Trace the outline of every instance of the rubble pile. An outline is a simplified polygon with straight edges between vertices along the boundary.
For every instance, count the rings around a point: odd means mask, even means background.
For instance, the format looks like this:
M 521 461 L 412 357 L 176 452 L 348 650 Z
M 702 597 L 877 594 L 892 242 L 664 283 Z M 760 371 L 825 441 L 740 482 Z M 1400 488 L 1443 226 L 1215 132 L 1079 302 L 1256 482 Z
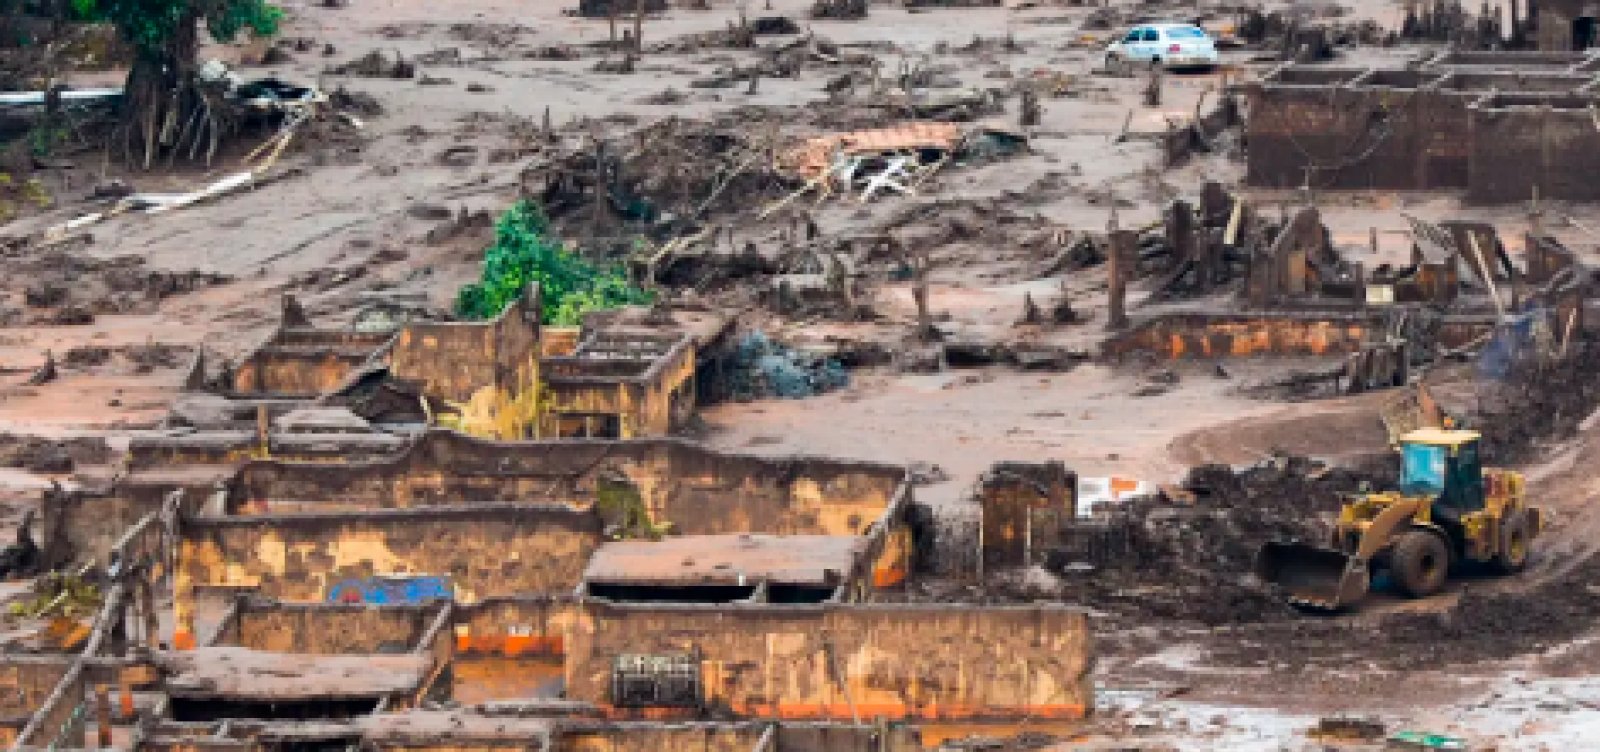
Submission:
M 1541 444 L 1572 437 L 1600 403 L 1600 339 L 1591 335 L 1578 338 L 1570 344 L 1570 351 L 1566 357 L 1545 357 L 1535 354 L 1519 359 L 1501 379 L 1481 385 L 1477 411 L 1468 419 L 1471 426 L 1483 434 L 1483 459 L 1488 464 L 1509 465 L 1532 459 Z
M 1083 593 L 1093 606 L 1129 615 L 1201 622 L 1210 625 L 1259 621 L 1292 616 L 1293 612 L 1252 576 L 1256 552 L 1265 541 L 1293 539 L 1321 542 L 1345 495 L 1385 485 L 1393 475 L 1333 468 L 1303 457 L 1281 455 L 1240 471 L 1215 464 L 1194 468 L 1177 491 L 1127 502 L 1106 519 L 1086 523 L 1100 541 L 1099 551 L 1069 544 L 1051 556 L 1055 568 L 1066 573 L 1067 593 Z
M 60 248 L 45 253 L 6 260 L 9 272 L 0 288 L 0 323 L 21 324 L 44 322 L 55 324 L 88 323 L 97 315 L 151 312 L 164 299 L 232 282 L 228 275 L 194 270 L 178 272 L 148 269 L 143 259 L 131 256 L 103 260 L 72 253 L 68 249 Z
M 103 464 L 111 460 L 111 450 L 102 439 L 94 438 L 75 438 L 56 440 L 41 437 L 7 434 L 0 434 L 0 467 L 22 468 L 33 472 L 55 474 L 72 472 L 78 464 Z
M 703 217 L 758 209 L 762 197 L 776 198 L 794 186 L 793 179 L 774 168 L 771 157 L 776 127 L 762 128 L 748 124 L 667 118 L 643 127 L 626 137 L 595 139 L 537 161 L 523 173 L 524 191 L 540 202 L 553 222 L 567 230 L 587 225 L 591 232 L 625 222 L 649 228 L 655 236 L 671 236 L 676 228 L 691 228 Z
M 727 388 L 735 400 L 745 401 L 769 397 L 804 398 L 847 386 L 849 379 L 848 372 L 836 359 L 820 354 L 792 348 L 769 338 L 761 331 L 748 333 L 737 345 L 723 373 Z

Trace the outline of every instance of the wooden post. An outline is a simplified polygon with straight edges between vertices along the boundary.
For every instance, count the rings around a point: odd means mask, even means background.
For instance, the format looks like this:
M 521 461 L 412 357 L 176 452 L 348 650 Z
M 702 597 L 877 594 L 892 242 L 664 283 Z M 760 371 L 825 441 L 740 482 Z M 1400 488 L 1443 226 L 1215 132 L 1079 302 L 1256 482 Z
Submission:
M 108 686 L 102 683 L 95 686 L 95 701 L 97 734 L 98 746 L 102 749 L 109 749 L 112 745 L 112 717 Z
M 1134 238 L 1133 233 L 1119 229 L 1116 215 L 1114 211 L 1108 226 L 1107 246 L 1108 302 L 1108 314 L 1106 327 L 1109 331 L 1125 328 L 1128 324 L 1125 306 L 1127 267 L 1133 260 L 1131 249 Z
M 645 13 L 646 0 L 636 0 L 633 36 L 633 41 L 636 52 L 642 53 L 642 24 Z

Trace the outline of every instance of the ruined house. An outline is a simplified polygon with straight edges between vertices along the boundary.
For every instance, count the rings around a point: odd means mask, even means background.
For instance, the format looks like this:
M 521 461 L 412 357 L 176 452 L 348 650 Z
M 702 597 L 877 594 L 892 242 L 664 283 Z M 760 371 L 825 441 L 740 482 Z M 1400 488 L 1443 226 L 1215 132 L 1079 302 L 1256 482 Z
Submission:
M 1418 190 L 1461 189 L 1469 202 L 1487 204 L 1525 201 L 1535 197 L 1589 202 L 1600 198 L 1600 188 L 1590 177 L 1600 165 L 1600 136 L 1591 117 L 1599 59 L 1589 52 L 1442 52 L 1420 66 L 1404 68 L 1332 68 L 1285 64 L 1264 77 L 1249 93 L 1247 183 L 1270 188 Z
M 647 331 L 575 330 L 546 327 L 539 322 L 538 290 L 534 288 L 491 321 L 473 322 L 410 320 L 384 331 L 315 327 L 292 299 L 286 300 L 284 320 L 265 342 L 215 379 L 207 379 L 200 365 L 190 384 L 229 400 L 235 415 L 242 408 L 262 408 L 269 419 L 311 404 L 344 406 L 375 424 L 435 424 L 476 435 L 505 439 L 536 437 L 616 438 L 664 435 L 693 415 L 697 401 L 697 342 L 706 340 L 670 326 Z M 700 328 L 707 338 L 718 336 L 726 321 Z
M 917 726 L 1083 717 L 1091 705 L 1092 642 L 1085 613 L 1059 605 L 993 606 L 876 603 L 871 594 L 903 587 L 928 534 L 917 527 L 908 472 L 899 466 L 804 457 L 771 459 L 722 453 L 673 439 L 496 442 L 433 429 L 387 452 L 360 445 L 351 460 L 337 456 L 340 436 L 362 436 L 348 420 L 287 421 L 334 430 L 292 456 L 261 457 L 184 433 L 139 439 L 109 487 L 54 494 L 46 504 L 72 559 L 101 558 L 119 563 L 84 648 L 16 681 L 39 685 L 13 718 L 19 745 L 83 747 L 91 735 L 131 734 L 136 748 L 185 749 L 198 737 L 211 746 L 254 750 L 293 744 L 436 749 L 447 740 L 459 747 L 561 749 L 679 749 L 918 750 Z M 174 598 L 171 638 L 160 624 L 151 593 L 170 582 Z M 162 698 L 154 709 L 134 710 L 134 695 Z

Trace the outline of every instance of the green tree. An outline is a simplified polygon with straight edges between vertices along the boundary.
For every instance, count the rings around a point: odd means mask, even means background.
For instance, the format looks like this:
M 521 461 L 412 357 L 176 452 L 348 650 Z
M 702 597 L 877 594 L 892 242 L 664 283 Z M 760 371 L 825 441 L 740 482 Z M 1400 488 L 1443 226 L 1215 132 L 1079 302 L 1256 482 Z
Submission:
M 199 30 L 202 22 L 213 40 L 229 43 L 246 31 L 262 36 L 276 34 L 283 12 L 266 0 L 71 0 L 77 15 L 105 20 L 116 27 L 121 37 L 133 48 L 135 58 L 128 74 L 124 99 L 125 150 L 130 159 L 142 161 L 147 169 L 160 152 L 177 153 L 187 146 L 192 156 L 204 145 L 208 160 L 232 125 L 218 87 L 203 86 L 198 75 Z
M 569 249 L 550 235 L 548 221 L 538 206 L 526 199 L 512 206 L 497 223 L 495 242 L 486 250 L 480 281 L 463 287 L 457 295 L 456 313 L 463 318 L 483 320 L 496 316 L 531 283 L 539 284 L 542 301 L 541 318 L 545 323 L 576 326 L 587 311 L 651 302 L 651 294 L 632 285 L 618 268 L 596 265 Z

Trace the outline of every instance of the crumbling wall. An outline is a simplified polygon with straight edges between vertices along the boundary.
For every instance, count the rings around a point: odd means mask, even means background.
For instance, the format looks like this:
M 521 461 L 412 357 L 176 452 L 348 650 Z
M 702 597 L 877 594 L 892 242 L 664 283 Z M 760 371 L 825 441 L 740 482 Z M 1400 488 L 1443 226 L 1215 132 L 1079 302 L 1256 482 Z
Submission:
M 1092 646 L 1085 614 L 1068 608 L 1044 606 L 1012 607 L 845 605 L 766 607 L 644 606 L 591 603 L 584 623 L 570 634 L 566 681 L 569 698 L 610 706 L 613 661 L 623 654 L 697 654 L 706 704 L 711 709 L 748 717 L 849 719 L 853 717 L 946 718 L 1082 717 L 1091 705 Z
M 564 435 L 563 416 L 615 415 L 619 420 L 619 433 L 613 437 L 622 439 L 665 435 L 694 412 L 696 391 L 694 384 L 696 369 L 695 349 L 687 339 L 672 347 L 666 355 L 636 375 L 605 377 L 596 372 L 605 361 L 589 362 L 579 358 L 552 359 L 548 364 L 547 382 L 550 402 L 539 435 L 555 437 Z
M 1056 543 L 1056 532 L 1075 516 L 1076 475 L 1059 462 L 1033 463 L 998 463 L 980 479 L 976 493 L 981 518 L 982 563 L 986 567 L 1021 566 L 1039 560 Z
M 245 395 L 299 396 L 307 397 L 320 395 L 340 385 L 352 372 L 386 344 L 390 335 L 381 333 L 284 327 L 279 329 L 265 344 L 248 355 L 233 371 L 230 392 Z
M 513 657 L 531 655 L 560 656 L 566 653 L 565 636 L 578 621 L 582 610 L 580 602 L 569 596 L 496 598 L 457 608 L 455 619 L 455 651 L 462 655 L 493 655 Z
M 1368 72 L 1359 78 L 1332 77 L 1325 84 L 1283 85 L 1266 84 L 1251 91 L 1246 182 L 1254 187 L 1297 188 L 1307 184 L 1314 189 L 1419 189 L 1465 187 L 1469 139 L 1466 110 L 1472 94 L 1419 88 L 1438 76 L 1405 69 Z
M 641 724 L 622 726 L 564 730 L 558 736 L 552 752 L 750 752 L 755 749 L 765 730 L 757 725 L 687 725 Z
M 1534 98 L 1518 100 L 1501 97 L 1473 108 L 1470 115 L 1472 159 L 1467 201 L 1483 204 L 1528 201 L 1536 194 L 1542 199 L 1589 201 L 1600 199 L 1600 181 L 1593 180 L 1600 168 L 1600 130 L 1596 130 L 1587 100 L 1555 102 L 1553 106 L 1543 106 Z
M 437 614 L 439 608 L 334 604 L 309 604 L 247 603 L 238 611 L 236 623 L 217 644 L 239 646 L 262 651 L 303 654 L 365 654 L 402 652 L 416 646 L 431 621 Z
M 194 591 L 197 586 L 255 587 L 263 596 L 293 601 L 323 601 L 333 585 L 351 578 L 369 578 L 381 573 L 430 574 L 448 576 L 457 599 L 467 602 L 498 595 L 570 592 L 579 582 L 589 557 L 600 542 L 600 520 L 588 511 L 553 506 L 507 505 L 376 512 L 237 518 L 195 518 L 182 527 L 174 584 L 178 647 L 194 646 Z
M 70 658 L 52 656 L 48 657 L 12 656 L 0 663 L 0 741 L 9 747 L 15 743 L 18 735 L 28 723 L 34 713 L 44 706 L 51 693 L 71 669 L 72 662 Z
M 1260 355 L 1319 355 L 1358 352 L 1369 330 L 1377 323 L 1363 316 L 1334 317 L 1300 316 L 1284 314 L 1251 316 L 1243 315 L 1178 314 L 1150 319 L 1106 341 L 1102 348 L 1106 355 L 1117 356 L 1139 351 L 1150 352 L 1172 358 L 1241 357 Z
M 742 533 L 860 535 L 908 494 L 904 470 L 891 465 L 812 458 L 773 459 L 716 452 L 696 445 L 672 440 L 617 442 L 579 441 L 497 443 L 436 430 L 418 441 L 406 454 L 393 460 L 335 465 L 261 461 L 248 464 L 229 488 L 229 510 L 237 514 L 270 511 L 271 500 L 386 508 L 504 502 L 592 505 L 597 478 L 622 476 L 639 488 L 641 499 L 657 521 L 672 521 L 681 534 Z

